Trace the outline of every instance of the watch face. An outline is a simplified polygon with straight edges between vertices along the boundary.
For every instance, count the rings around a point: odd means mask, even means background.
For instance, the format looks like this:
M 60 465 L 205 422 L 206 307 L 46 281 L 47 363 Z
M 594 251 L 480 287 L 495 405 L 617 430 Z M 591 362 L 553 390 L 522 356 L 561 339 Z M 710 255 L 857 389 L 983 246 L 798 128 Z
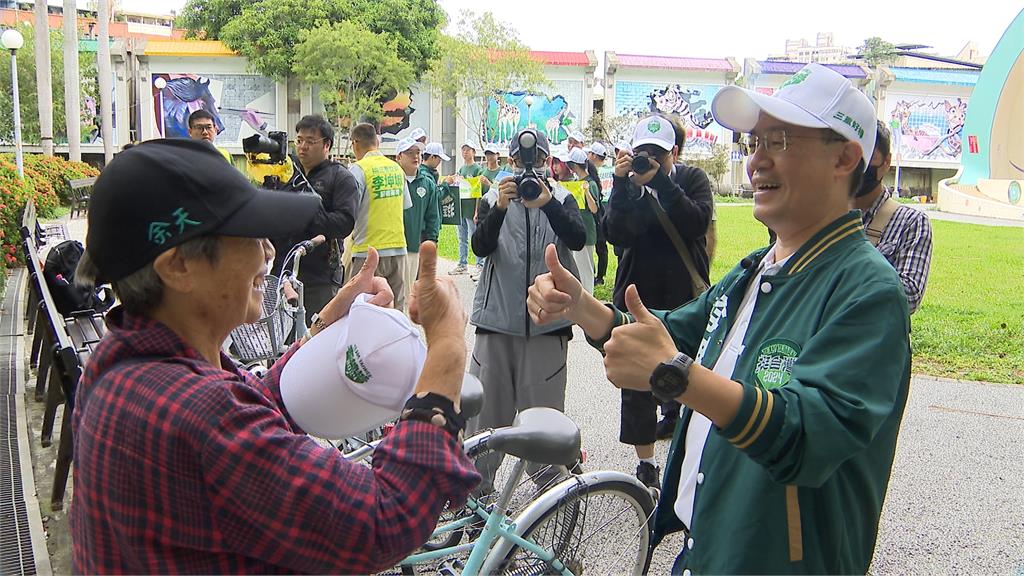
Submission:
M 679 389 L 684 383 L 684 379 L 678 371 L 674 369 L 668 369 L 661 374 L 660 379 L 661 388 L 671 390 Z

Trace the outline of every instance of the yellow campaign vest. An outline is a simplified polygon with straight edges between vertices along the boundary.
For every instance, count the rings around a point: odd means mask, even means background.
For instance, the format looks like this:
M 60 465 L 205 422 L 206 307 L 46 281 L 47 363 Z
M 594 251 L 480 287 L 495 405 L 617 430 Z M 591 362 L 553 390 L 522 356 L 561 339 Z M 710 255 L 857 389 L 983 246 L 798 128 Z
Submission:
M 405 174 L 398 164 L 381 155 L 368 155 L 356 163 L 363 169 L 368 203 L 366 242 L 353 248 L 354 253 L 365 253 L 370 245 L 379 250 L 406 247 L 403 217 Z

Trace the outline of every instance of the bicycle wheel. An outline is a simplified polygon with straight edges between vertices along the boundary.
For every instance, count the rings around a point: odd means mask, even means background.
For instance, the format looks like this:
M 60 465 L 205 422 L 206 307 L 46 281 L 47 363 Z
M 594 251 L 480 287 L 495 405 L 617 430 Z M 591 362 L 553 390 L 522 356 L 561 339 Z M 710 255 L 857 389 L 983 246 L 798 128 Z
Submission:
M 618 480 L 586 480 L 579 478 L 576 485 L 565 485 L 561 497 L 551 503 L 523 533 L 524 538 L 530 539 L 551 552 L 574 574 L 644 574 L 647 567 L 647 556 L 651 535 L 649 522 L 653 515 L 654 503 L 648 491 L 635 484 Z M 550 564 L 524 548 L 513 546 L 500 566 L 500 574 L 521 575 L 558 574 Z

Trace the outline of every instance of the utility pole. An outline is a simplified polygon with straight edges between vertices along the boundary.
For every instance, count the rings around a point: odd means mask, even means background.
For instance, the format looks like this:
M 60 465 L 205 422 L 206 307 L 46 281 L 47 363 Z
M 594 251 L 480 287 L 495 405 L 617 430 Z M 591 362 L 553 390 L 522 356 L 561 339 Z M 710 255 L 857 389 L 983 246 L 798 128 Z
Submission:
M 81 120 L 78 37 L 77 20 L 77 5 L 75 0 L 63 0 L 64 62 L 65 117 L 69 149 L 69 159 L 73 161 L 81 161 Z
M 111 61 L 109 35 L 109 24 L 113 15 L 110 0 L 98 0 L 98 35 L 97 68 L 101 118 L 101 136 L 103 141 L 104 159 L 104 166 L 113 159 L 113 134 L 112 101 L 113 94 Z
M 35 27 L 35 60 L 38 108 L 40 128 L 41 144 L 44 155 L 53 156 L 53 107 L 50 45 L 47 0 L 35 0 L 34 5 Z

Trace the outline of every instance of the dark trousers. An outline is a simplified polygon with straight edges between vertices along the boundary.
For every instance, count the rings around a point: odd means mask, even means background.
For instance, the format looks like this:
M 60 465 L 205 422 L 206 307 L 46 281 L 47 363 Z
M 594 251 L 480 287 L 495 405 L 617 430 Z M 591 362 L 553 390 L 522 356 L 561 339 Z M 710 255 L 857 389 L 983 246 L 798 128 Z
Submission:
M 662 414 L 667 417 L 679 415 L 680 405 L 673 401 L 661 403 L 649 392 L 621 389 L 620 442 L 636 446 L 654 444 L 656 440 L 657 419 L 657 410 L 660 403 Z
M 595 278 L 600 279 L 604 279 L 606 275 L 608 264 L 608 247 L 603 226 L 603 210 L 599 210 L 597 214 L 593 215 L 596 222 L 596 233 L 597 231 L 595 250 L 598 258 Z

